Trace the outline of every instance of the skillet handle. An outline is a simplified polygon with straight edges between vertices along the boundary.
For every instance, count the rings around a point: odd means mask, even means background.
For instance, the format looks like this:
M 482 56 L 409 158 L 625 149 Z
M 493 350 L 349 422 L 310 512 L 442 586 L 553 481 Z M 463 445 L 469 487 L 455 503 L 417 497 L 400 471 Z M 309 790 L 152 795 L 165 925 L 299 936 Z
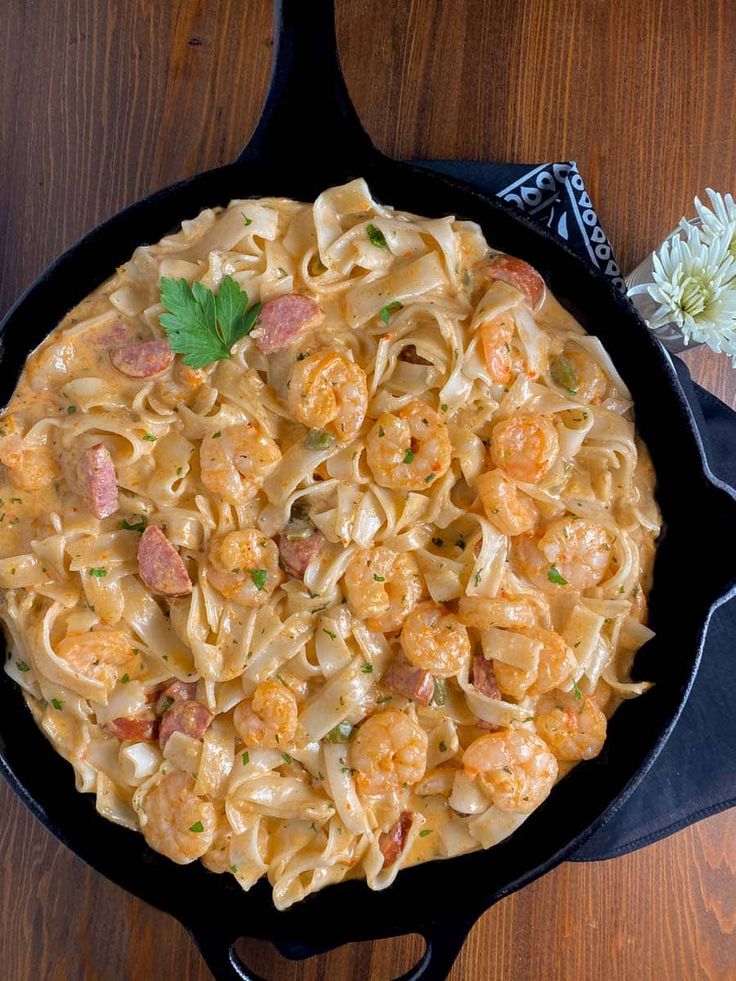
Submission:
M 445 981 L 462 949 L 475 920 L 475 916 L 471 920 L 455 921 L 434 925 L 421 931 L 426 941 L 426 949 L 419 963 L 395 981 Z
M 466 940 L 475 920 L 471 918 L 432 925 L 419 930 L 426 942 L 426 949 L 419 963 L 394 981 L 445 981 Z M 188 928 L 216 981 L 266 981 L 244 965 L 234 948 L 235 938 L 227 939 L 221 934 L 199 927 L 195 930 Z M 313 949 L 285 944 L 275 944 L 280 951 L 293 959 L 301 959 L 329 951 L 332 947 Z
M 710 491 L 711 502 L 708 517 L 709 526 L 713 529 L 713 541 L 719 543 L 709 552 L 705 568 L 711 596 L 715 594 L 714 610 L 736 595 L 736 565 L 734 561 L 732 547 L 736 540 L 736 491 L 710 473 Z
M 366 155 L 379 155 L 362 126 L 348 94 L 338 59 L 334 20 L 334 0 L 274 0 L 274 52 L 271 77 L 266 101 L 254 133 L 235 163 L 278 164 L 311 169 L 330 170 L 364 166 Z

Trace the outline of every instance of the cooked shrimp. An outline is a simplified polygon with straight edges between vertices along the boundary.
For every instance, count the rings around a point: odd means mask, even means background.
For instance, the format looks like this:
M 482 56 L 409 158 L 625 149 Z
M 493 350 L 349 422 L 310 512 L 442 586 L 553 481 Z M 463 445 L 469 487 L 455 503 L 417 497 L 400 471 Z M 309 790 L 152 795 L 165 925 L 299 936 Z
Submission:
M 381 486 L 396 490 L 426 490 L 435 479 L 444 475 L 450 466 L 452 449 L 446 427 L 439 415 L 422 402 L 414 401 L 405 406 L 395 414 L 383 413 L 369 432 L 366 442 L 366 459 L 376 481 Z
M 227 821 L 224 810 L 224 804 L 219 802 L 220 818 L 217 822 L 217 829 L 212 844 L 202 859 L 202 863 L 206 868 L 215 873 L 220 874 L 232 871 L 232 864 L 230 856 L 230 850 L 232 839 L 234 834 Z
M 495 424 L 492 433 L 491 454 L 494 464 L 515 480 L 527 483 L 539 483 L 551 469 L 559 453 L 559 437 L 550 416 L 535 414 L 520 414 Z
M 547 797 L 557 777 L 558 769 L 557 762 L 544 741 L 536 735 L 525 729 L 513 729 L 484 735 L 475 740 L 465 751 L 462 758 L 464 769 L 469 776 L 476 779 L 480 787 L 496 806 L 503 810 L 524 813 L 530 813 Z
M 233 714 L 233 725 L 246 746 L 276 749 L 289 744 L 293 739 L 297 731 L 298 708 L 297 700 L 292 691 L 279 681 L 267 680 L 256 687 L 251 699 L 238 703 Z
M 164 777 L 145 799 L 145 809 L 146 821 L 142 828 L 145 839 L 152 848 L 178 864 L 187 864 L 203 856 L 213 844 L 216 827 L 216 813 L 214 805 L 193 793 L 193 782 L 187 773 L 176 771 Z
M 490 376 L 493 382 L 506 385 L 511 380 L 513 375 L 523 368 L 523 360 L 520 354 L 512 346 L 515 329 L 514 321 L 507 315 L 501 314 L 478 326 L 478 332 L 483 350 L 484 359 Z
M 410 717 L 400 711 L 388 710 L 371 715 L 359 728 L 350 752 L 351 764 L 357 771 L 356 781 L 358 789 L 364 795 L 373 796 L 399 790 L 403 786 L 416 784 L 425 774 L 428 743 L 427 733 Z
M 208 572 L 209 582 L 225 597 L 245 607 L 259 606 L 266 602 L 283 577 L 279 566 L 279 554 L 277 545 L 257 529 L 250 528 L 231 532 L 210 545 Z
M 341 442 L 351 441 L 358 434 L 367 410 L 368 398 L 366 375 L 362 368 L 339 352 L 327 350 L 320 350 L 297 362 L 292 372 L 288 387 L 288 409 L 296 419 L 312 429 L 328 430 Z
M 180 402 L 189 403 L 197 392 L 212 373 L 214 366 L 198 369 L 183 364 L 180 359 L 175 359 L 173 373 L 158 380 L 155 387 L 156 395 L 170 406 L 175 406 Z
M 238 424 L 204 437 L 200 447 L 200 470 L 202 482 L 207 489 L 232 504 L 241 505 L 251 500 L 261 488 L 264 480 L 281 459 L 281 452 L 277 443 L 253 424 Z
M 56 653 L 62 659 L 76 672 L 89 678 L 100 682 L 110 689 L 124 672 L 120 670 L 134 658 L 133 644 L 129 635 L 119 630 L 97 629 L 83 633 L 67 635 L 56 647 Z
M 538 520 L 538 511 L 531 499 L 520 490 L 501 470 L 496 469 L 479 475 L 475 482 L 486 516 L 501 533 L 510 536 L 526 533 L 534 529 Z
M 504 693 L 518 699 L 526 695 L 539 695 L 554 689 L 569 679 L 575 664 L 571 651 L 561 636 L 554 631 L 533 627 L 519 627 L 518 632 L 541 644 L 538 663 L 535 670 L 522 669 L 494 659 L 494 667 L 498 684 Z
M 565 349 L 564 355 L 571 366 L 576 378 L 575 393 L 577 397 L 587 403 L 598 404 L 603 401 L 608 392 L 608 381 L 607 377 L 596 361 L 585 351 L 578 347 L 570 347 Z
M 606 529 L 590 520 L 565 517 L 549 523 L 536 545 L 547 561 L 547 565 L 555 567 L 563 578 L 575 589 L 582 590 L 598 585 L 605 577 L 610 563 L 612 539 Z
M 607 725 L 606 717 L 592 697 L 586 697 L 576 701 L 571 695 L 564 696 L 560 691 L 541 700 L 537 707 L 537 714 L 535 722 L 538 733 L 546 742 L 558 760 L 569 761 L 592 759 L 600 753 L 606 739 Z
M 401 644 L 408 659 L 413 665 L 428 670 L 438 677 L 446 678 L 456 674 L 471 655 L 471 647 L 465 626 L 452 614 L 433 602 L 425 602 L 416 606 L 405 620 L 400 639 Z
M 50 485 L 58 475 L 58 468 L 50 448 L 44 444 L 27 444 L 18 434 L 10 434 L 0 440 L 0 462 L 7 467 L 10 481 L 14 487 L 24 490 L 34 490 Z
M 464 596 L 459 601 L 457 616 L 461 623 L 468 627 L 484 630 L 494 627 L 505 629 L 513 629 L 519 627 L 533 627 L 536 623 L 536 608 L 530 601 L 523 598 Z
M 353 558 L 345 574 L 345 585 L 349 601 L 357 615 L 363 618 L 369 629 L 384 632 L 397 631 L 421 596 L 422 586 L 417 565 L 409 553 L 397 553 L 387 548 L 378 547 L 359 551 Z

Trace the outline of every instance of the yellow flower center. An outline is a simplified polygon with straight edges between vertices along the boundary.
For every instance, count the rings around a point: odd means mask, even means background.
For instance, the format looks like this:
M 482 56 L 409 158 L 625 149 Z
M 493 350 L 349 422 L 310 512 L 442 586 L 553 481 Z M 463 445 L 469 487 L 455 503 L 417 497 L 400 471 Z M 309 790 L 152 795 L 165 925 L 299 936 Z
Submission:
M 683 311 L 689 316 L 694 318 L 702 313 L 712 298 L 709 284 L 706 283 L 693 277 L 687 277 L 683 284 L 681 293 L 680 306 Z

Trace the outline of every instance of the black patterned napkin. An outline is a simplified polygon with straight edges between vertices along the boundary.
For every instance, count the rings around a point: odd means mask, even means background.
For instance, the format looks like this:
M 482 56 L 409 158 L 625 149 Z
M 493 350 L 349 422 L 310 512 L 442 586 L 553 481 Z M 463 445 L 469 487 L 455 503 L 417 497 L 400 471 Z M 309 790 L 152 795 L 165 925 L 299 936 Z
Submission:
M 647 845 L 707 816 L 736 805 L 736 726 L 734 722 L 733 642 L 736 637 L 736 599 L 718 609 L 709 626 L 705 648 L 693 689 L 669 740 L 635 792 L 617 813 L 570 858 L 583 861 L 611 858 Z M 549 229 L 622 289 L 626 288 L 610 246 L 574 161 L 539 164 L 492 164 L 445 160 L 418 162 L 423 166 L 462 180 L 518 206 L 526 215 Z M 731 486 L 736 486 L 736 414 L 713 395 L 693 383 L 684 363 L 673 357 L 683 387 L 697 421 L 712 471 Z

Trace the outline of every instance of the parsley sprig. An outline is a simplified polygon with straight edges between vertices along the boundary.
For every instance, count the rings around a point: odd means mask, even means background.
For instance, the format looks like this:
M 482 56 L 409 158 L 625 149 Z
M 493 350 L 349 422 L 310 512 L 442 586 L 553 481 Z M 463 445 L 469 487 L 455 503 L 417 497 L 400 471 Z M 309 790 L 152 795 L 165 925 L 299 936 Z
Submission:
M 159 319 L 167 333 L 171 349 L 182 356 L 183 364 L 195 368 L 201 368 L 217 360 L 230 359 L 232 345 L 252 331 L 260 310 L 260 304 L 255 304 L 248 309 L 249 297 L 229 275 L 222 280 L 218 295 L 197 281 L 190 286 L 186 279 L 177 280 L 165 277 L 161 279 L 161 301 L 167 310 Z

